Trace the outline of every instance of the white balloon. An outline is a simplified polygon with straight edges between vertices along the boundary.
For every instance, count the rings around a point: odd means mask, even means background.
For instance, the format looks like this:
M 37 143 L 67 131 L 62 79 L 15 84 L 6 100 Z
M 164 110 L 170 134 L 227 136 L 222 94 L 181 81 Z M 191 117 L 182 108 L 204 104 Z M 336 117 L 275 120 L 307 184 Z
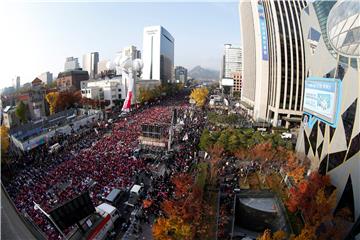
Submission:
M 141 59 L 135 59 L 133 62 L 133 70 L 137 72 L 141 70 L 143 67 L 143 63 Z

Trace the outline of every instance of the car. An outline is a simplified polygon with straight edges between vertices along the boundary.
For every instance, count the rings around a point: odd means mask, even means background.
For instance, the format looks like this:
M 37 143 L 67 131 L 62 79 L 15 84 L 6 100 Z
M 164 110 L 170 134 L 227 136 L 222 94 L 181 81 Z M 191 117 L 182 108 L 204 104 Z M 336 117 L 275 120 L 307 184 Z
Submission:
M 281 138 L 284 139 L 291 139 L 292 138 L 292 134 L 288 132 L 284 132 L 281 134 Z

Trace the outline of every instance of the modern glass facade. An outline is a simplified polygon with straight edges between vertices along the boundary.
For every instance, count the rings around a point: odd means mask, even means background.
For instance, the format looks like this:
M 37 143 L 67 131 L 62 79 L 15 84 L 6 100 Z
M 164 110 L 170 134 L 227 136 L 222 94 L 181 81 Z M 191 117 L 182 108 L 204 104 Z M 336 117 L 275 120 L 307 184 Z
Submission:
M 144 64 L 142 78 L 145 80 L 160 80 L 162 83 L 172 81 L 173 77 L 172 75 L 174 67 L 174 39 L 168 31 L 161 26 L 152 26 L 144 28 L 143 49 L 143 54 L 142 59 Z

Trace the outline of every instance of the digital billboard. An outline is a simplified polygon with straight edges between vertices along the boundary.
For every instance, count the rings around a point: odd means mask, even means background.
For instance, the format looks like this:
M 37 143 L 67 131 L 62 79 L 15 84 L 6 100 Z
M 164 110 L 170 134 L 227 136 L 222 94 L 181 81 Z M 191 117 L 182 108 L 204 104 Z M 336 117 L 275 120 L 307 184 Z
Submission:
M 234 80 L 230 78 L 223 78 L 221 82 L 221 85 L 224 86 L 234 86 Z
M 258 5 L 258 9 L 260 28 L 261 36 L 262 54 L 262 60 L 268 61 L 269 58 L 268 53 L 268 39 L 267 34 L 266 21 L 264 12 L 264 8 L 261 2 L 259 2 Z
M 324 121 L 333 125 L 337 124 L 337 120 L 340 108 L 341 94 L 341 80 L 332 78 L 326 78 L 310 77 L 305 80 L 304 102 L 303 106 L 304 112 L 311 114 Z

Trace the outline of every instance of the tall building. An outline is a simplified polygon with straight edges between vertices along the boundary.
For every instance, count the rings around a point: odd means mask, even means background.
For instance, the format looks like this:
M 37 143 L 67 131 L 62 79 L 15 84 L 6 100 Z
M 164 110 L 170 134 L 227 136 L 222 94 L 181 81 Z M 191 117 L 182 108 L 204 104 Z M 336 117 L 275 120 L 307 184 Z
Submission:
M 123 56 L 127 56 L 132 58 L 133 59 L 139 59 L 141 58 L 141 54 L 140 50 L 136 50 L 138 49 L 134 46 L 132 45 L 124 48 L 123 47 L 122 53 L 121 51 L 122 55 Z
M 225 78 L 231 78 L 231 75 L 236 72 L 242 72 L 242 49 L 238 46 L 237 46 L 230 44 L 225 44 L 224 47 L 224 51 L 222 65 L 222 69 L 220 79 Z
M 176 66 L 174 72 L 175 77 L 175 81 L 181 83 L 185 83 L 187 81 L 188 71 L 187 69 L 181 66 Z
M 83 57 L 83 70 L 88 72 L 90 78 L 95 78 L 98 73 L 98 67 L 99 57 L 99 53 L 97 52 L 90 52 L 92 53 L 84 54 Z
M 45 72 L 41 74 L 38 78 L 48 85 L 50 85 L 52 83 L 53 79 L 53 74 L 49 72 Z
M 306 75 L 303 104 L 304 112 L 296 147 L 296 150 L 311 159 L 311 166 L 313 170 L 317 169 L 322 174 L 330 175 L 332 183 L 336 188 L 337 198 L 337 205 L 334 213 L 336 214 L 343 208 L 350 210 L 352 223 L 355 227 L 346 239 L 359 239 L 360 235 L 359 225 L 360 221 L 360 104 L 360 36 L 359 32 L 360 22 L 360 4 L 355 1 L 321 1 L 317 0 L 312 2 L 303 11 L 301 15 L 302 28 L 304 35 L 304 45 L 306 64 Z
M 20 89 L 21 85 L 20 80 L 20 76 L 17 76 L 16 79 L 16 88 L 17 90 Z
M 241 1 L 239 5 L 240 21 L 242 31 L 243 61 L 243 90 L 242 99 L 249 107 L 253 109 L 253 118 L 257 121 L 265 121 L 272 122 L 273 126 L 282 125 L 299 124 L 302 114 L 303 88 L 305 73 L 305 65 L 303 43 L 303 37 L 300 19 L 300 12 L 306 5 L 306 1 L 302 0 L 276 1 L 265 0 L 263 1 Z
M 144 64 L 142 76 L 142 79 L 149 80 L 159 80 L 163 83 L 173 81 L 172 74 L 174 66 L 174 39 L 171 35 L 166 29 L 161 26 L 150 26 L 144 28 L 143 43 L 143 54 L 142 58 Z
M 66 58 L 66 61 L 64 65 L 64 71 L 69 71 L 79 69 L 80 67 L 78 60 L 78 58 L 71 57 L 67 57 L 69 58 Z

